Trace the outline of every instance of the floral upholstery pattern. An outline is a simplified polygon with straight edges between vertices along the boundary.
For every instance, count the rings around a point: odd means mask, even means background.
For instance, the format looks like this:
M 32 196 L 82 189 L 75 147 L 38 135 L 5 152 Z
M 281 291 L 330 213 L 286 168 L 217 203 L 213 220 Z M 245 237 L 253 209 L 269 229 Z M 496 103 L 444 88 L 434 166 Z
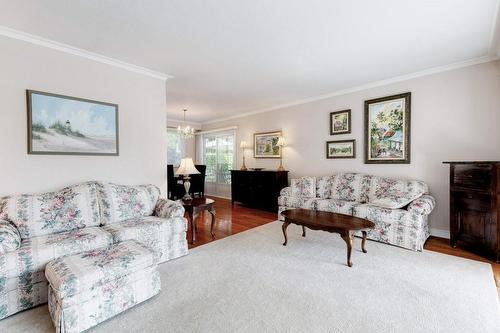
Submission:
M 435 207 L 435 199 L 429 194 L 427 185 L 423 181 L 405 180 L 399 180 L 381 177 L 351 173 L 342 173 L 336 175 L 321 177 L 316 180 L 316 194 L 314 199 L 293 195 L 292 187 L 287 187 L 281 190 L 279 199 L 278 218 L 281 221 L 285 220 L 280 213 L 287 209 L 302 208 L 333 212 L 365 218 L 375 223 L 375 228 L 368 232 L 368 238 L 413 250 L 422 250 L 424 244 L 429 235 L 428 216 Z
M 431 213 L 435 206 L 435 198 L 429 195 L 424 195 L 419 198 L 415 200 L 408 206 L 407 210 L 412 213 L 414 214 L 421 215 L 427 215 Z
M 417 198 L 428 192 L 428 187 L 423 181 L 414 181 L 398 180 L 380 177 L 372 177 L 371 185 L 368 202 L 382 207 L 395 209 L 404 207 Z
M 429 232 L 427 222 L 427 216 L 418 215 L 403 209 L 388 209 L 368 204 L 354 206 L 354 216 L 367 219 L 375 223 L 375 228 L 368 230 L 368 237 L 371 239 L 397 245 L 403 247 L 414 250 L 421 251 L 426 240 L 429 236 Z
M 46 293 L 47 289 L 40 285 L 47 283 L 44 273 L 46 264 L 56 258 L 110 245 L 112 244 L 112 236 L 98 227 L 90 227 L 52 235 L 46 235 L 23 240 L 19 249 L 0 255 L 0 319 L 4 317 L 47 301 Z M 45 296 L 39 294 L 45 291 Z
M 2 211 L 0 214 L 1 218 L 13 223 L 17 228 L 22 239 L 62 232 L 85 227 L 99 226 L 100 221 L 95 184 L 89 182 L 70 186 L 58 191 L 46 193 L 39 195 L 32 195 L 24 194 L 3 198 Z
M 354 205 L 358 205 L 355 202 L 343 200 L 331 199 L 324 199 L 316 202 L 316 209 L 320 211 L 324 211 L 337 213 L 349 215 L 352 215 Z
M 21 243 L 21 238 L 18 231 L 16 227 L 7 221 L 3 220 L 0 220 L 0 255 L 9 252 L 13 251 L 20 247 Z
M 316 202 L 321 199 L 319 198 L 318 198 L 296 197 L 292 196 L 280 196 L 278 199 L 278 204 L 281 206 L 286 206 L 294 208 L 315 209 L 316 207 Z
M 181 241 L 186 239 L 187 225 L 187 220 L 182 217 L 178 217 L 167 219 L 151 216 L 146 217 L 135 218 L 110 224 L 103 226 L 103 229 L 112 235 L 114 243 L 123 242 L 129 240 L 135 240 L 152 250 L 158 258 L 159 262 L 162 262 L 187 254 L 187 242 Z
M 332 184 L 334 183 L 336 175 L 332 176 L 328 176 L 320 177 L 316 179 L 316 197 L 325 199 L 330 198 L 332 190 Z
M 298 179 L 291 179 L 291 190 L 292 196 L 297 197 L 303 197 L 312 198 L 316 197 L 316 177 L 302 177 Z
M 156 186 L 152 185 L 130 186 L 107 183 L 97 183 L 98 197 L 101 216 L 101 224 L 105 225 L 110 223 L 117 222 L 133 218 L 153 215 L 160 194 L 160 190 Z
M 370 187 L 371 181 L 372 176 L 362 174 L 348 173 L 345 173 L 337 175 L 334 180 L 331 187 L 332 191 L 330 197 L 330 198 L 335 199 L 358 202 L 363 203 L 368 201 L 368 195 Z
M 155 209 L 155 216 L 163 218 L 167 218 L 182 217 L 184 216 L 185 210 L 183 206 L 180 202 L 166 199 L 160 198 L 157 203 Z
M 134 241 L 128 241 L 108 247 L 81 253 L 76 255 L 58 258 L 47 265 L 46 273 L 49 284 L 49 312 L 56 328 L 56 332 L 80 332 L 96 325 L 105 320 L 110 318 L 140 302 L 145 301 L 159 292 L 161 287 L 160 279 L 153 253 L 145 247 Z
M 133 190 L 121 188 L 115 190 L 119 185 L 107 185 L 102 183 L 88 182 L 71 186 L 59 191 L 41 195 L 19 195 L 0 198 L 0 219 L 7 222 L 0 222 L 0 237 L 11 237 L 12 232 L 18 232 L 21 239 L 20 245 L 16 245 L 15 236 L 12 243 L 1 241 L 0 248 L 14 248 L 6 252 L 0 251 L 0 319 L 43 303 L 47 302 L 48 286 L 44 271 L 48 262 L 61 257 L 109 246 L 114 243 L 134 239 L 154 250 L 155 260 L 166 261 L 187 254 L 188 250 L 186 236 L 187 223 L 178 204 L 170 202 L 158 204 L 159 190 L 154 186 L 133 186 Z M 120 210 L 124 210 L 126 216 L 137 215 L 124 220 Z M 162 217 L 152 216 L 157 207 Z M 117 192 L 134 194 L 116 197 Z M 101 211 L 108 212 L 107 216 L 101 215 Z M 104 302 L 105 297 L 95 297 Z M 120 221 L 115 223 L 113 215 Z M 99 207 L 104 202 L 107 206 Z M 112 199 L 107 198 L 109 192 Z

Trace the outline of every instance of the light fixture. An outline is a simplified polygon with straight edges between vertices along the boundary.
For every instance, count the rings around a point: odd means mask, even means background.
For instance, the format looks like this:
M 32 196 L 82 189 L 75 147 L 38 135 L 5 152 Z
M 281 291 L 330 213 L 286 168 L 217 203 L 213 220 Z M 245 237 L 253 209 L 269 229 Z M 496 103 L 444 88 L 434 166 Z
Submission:
M 194 174 L 200 174 L 200 173 L 195 167 L 192 158 L 183 158 L 181 161 L 179 168 L 176 170 L 175 175 L 183 175 L 184 177 L 184 187 L 186 192 L 183 198 L 183 200 L 191 200 L 192 198 L 189 193 L 190 186 L 189 175 Z
M 280 135 L 276 144 L 279 148 L 280 146 L 280 164 L 277 170 L 278 171 L 285 171 L 285 170 L 282 164 L 283 154 L 283 148 L 285 145 L 285 141 L 283 137 L 281 136 Z
M 241 141 L 240 146 L 241 150 L 242 148 L 242 152 L 243 160 L 242 165 L 240 169 L 242 171 L 247 171 L 247 168 L 245 164 L 245 149 L 248 148 L 247 142 L 245 141 Z
M 194 137 L 195 129 L 186 124 L 186 115 L 187 109 L 183 109 L 184 115 L 184 124 L 183 126 L 179 125 L 177 128 L 177 131 L 179 135 L 182 139 L 189 139 Z

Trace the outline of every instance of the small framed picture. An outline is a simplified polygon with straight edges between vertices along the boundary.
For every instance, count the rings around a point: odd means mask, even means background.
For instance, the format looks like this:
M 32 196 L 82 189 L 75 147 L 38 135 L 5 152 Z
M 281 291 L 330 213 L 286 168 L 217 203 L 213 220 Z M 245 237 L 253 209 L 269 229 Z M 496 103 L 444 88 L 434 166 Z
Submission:
M 351 140 L 347 140 L 329 141 L 326 144 L 326 157 L 330 159 L 337 158 L 355 158 L 355 139 Z
M 343 134 L 347 134 L 351 133 L 351 110 L 351 109 L 333 112 L 330 113 L 330 134 L 332 135 Z
M 276 132 L 254 133 L 254 158 L 281 158 L 281 148 L 277 145 L 279 137 L 283 136 L 281 131 L 274 131 Z

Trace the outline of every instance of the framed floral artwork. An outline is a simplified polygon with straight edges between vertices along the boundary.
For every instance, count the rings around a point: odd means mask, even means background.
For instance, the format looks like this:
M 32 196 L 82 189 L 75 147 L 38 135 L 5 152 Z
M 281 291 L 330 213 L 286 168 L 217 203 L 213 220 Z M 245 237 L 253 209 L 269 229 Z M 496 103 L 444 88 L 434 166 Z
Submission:
M 351 133 L 351 109 L 333 112 L 330 113 L 330 135 L 343 134 L 347 134 Z
M 326 158 L 332 159 L 339 158 L 355 158 L 355 140 L 340 140 L 336 141 L 328 141 L 326 144 Z
M 277 145 L 279 137 L 283 136 L 281 131 L 277 131 L 273 132 L 255 133 L 254 136 L 254 158 L 281 158 L 281 148 Z
M 370 164 L 377 163 L 410 164 L 410 150 L 411 146 L 410 142 L 411 106 L 411 92 L 380 98 L 365 101 L 365 163 Z

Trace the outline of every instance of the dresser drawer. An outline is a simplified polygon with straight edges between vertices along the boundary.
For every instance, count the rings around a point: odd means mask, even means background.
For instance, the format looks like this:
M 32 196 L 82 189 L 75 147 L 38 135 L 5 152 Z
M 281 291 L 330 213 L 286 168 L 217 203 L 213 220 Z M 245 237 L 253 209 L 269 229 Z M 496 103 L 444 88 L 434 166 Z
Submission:
M 486 212 L 490 211 L 491 207 L 491 195 L 487 194 L 483 194 L 467 192 L 458 191 L 454 191 L 450 194 L 452 195 L 453 205 L 457 211 L 471 211 Z
M 453 185 L 467 188 L 488 189 L 491 187 L 492 181 L 492 176 L 493 166 L 488 164 L 480 165 L 482 164 L 472 165 L 462 165 L 458 164 L 454 166 Z

